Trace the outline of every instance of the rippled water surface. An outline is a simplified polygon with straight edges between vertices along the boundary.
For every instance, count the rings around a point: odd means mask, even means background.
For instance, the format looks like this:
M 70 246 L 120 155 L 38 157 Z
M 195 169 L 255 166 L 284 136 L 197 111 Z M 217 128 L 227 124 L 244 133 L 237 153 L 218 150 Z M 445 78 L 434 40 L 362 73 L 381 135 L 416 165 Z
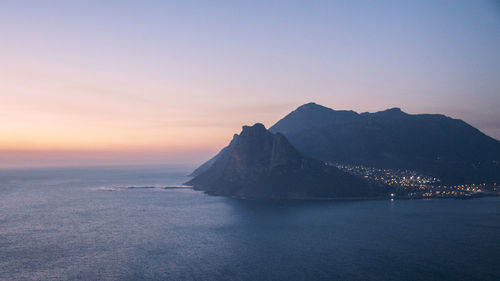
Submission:
M 163 189 L 159 187 L 181 184 L 185 181 L 189 168 L 169 167 L 108 167 L 104 168 L 81 168 L 14 170 L 0 170 L 0 280 L 500 280 L 500 198 L 490 198 L 469 200 L 310 202 L 252 201 L 210 196 L 188 189 Z M 127 187 L 154 186 L 159 188 L 127 188 Z

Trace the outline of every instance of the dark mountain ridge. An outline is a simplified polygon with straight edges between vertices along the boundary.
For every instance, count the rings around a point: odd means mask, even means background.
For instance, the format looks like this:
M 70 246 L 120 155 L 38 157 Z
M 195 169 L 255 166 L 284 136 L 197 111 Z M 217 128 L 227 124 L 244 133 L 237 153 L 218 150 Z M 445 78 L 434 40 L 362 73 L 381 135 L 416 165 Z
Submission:
M 255 198 L 297 199 L 310 198 L 369 197 L 382 195 L 379 188 L 361 178 L 346 173 L 321 161 L 302 156 L 288 141 L 282 134 L 269 132 L 261 123 L 253 126 L 244 126 L 240 135 L 234 135 L 232 142 L 216 156 L 203 165 L 194 172 L 194 178 L 187 183 L 195 188 L 213 194 Z
M 285 135 L 292 145 L 305 155 L 326 161 L 381 167 L 414 169 L 440 178 L 445 182 L 451 183 L 492 182 L 500 181 L 500 142 L 486 135 L 463 121 L 438 114 L 407 114 L 398 108 L 372 113 L 357 113 L 353 111 L 338 111 L 313 103 L 309 103 L 301 106 L 286 116 L 268 130 Z

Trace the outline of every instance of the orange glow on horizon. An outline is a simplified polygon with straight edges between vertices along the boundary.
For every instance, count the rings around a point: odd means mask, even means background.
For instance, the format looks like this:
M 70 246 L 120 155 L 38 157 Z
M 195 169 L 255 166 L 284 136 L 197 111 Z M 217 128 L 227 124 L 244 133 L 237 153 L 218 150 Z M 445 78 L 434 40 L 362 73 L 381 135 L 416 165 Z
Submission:
M 70 68 L 54 64 L 48 70 L 37 63 L 11 62 L 10 71 L 0 71 L 0 93 L 2 93 L 0 107 L 0 118 L 5 121 L 0 122 L 0 151 L 29 151 L 33 150 L 50 151 L 58 150 L 101 151 L 143 151 L 160 150 L 167 151 L 219 149 L 227 144 L 234 133 L 239 133 L 242 125 L 260 122 L 275 122 L 280 115 L 292 109 L 295 103 L 287 103 L 260 105 L 250 98 L 246 99 L 234 97 L 226 91 L 221 91 L 221 98 L 207 97 L 203 92 L 188 85 L 181 86 L 166 79 L 161 81 L 137 76 L 130 80 L 127 75 L 93 72 Z
M 438 113 L 461 119 L 500 140 L 499 60 L 498 14 L 488 1 L 470 1 L 456 5 L 451 1 L 439 4 L 422 3 L 409 5 L 368 5 L 354 1 L 321 1 L 313 5 L 287 5 L 263 3 L 223 3 L 219 5 L 149 0 L 146 5 L 121 0 L 119 7 L 112 1 L 56 1 L 48 5 L 42 1 L 6 1 L 0 10 L 0 148 L 0 164 L 44 162 L 50 158 L 66 163 L 73 157 L 78 162 L 87 153 L 99 161 L 101 157 L 143 162 L 181 159 L 183 155 L 202 161 L 229 143 L 234 133 L 239 133 L 242 126 L 260 122 L 268 127 L 302 104 L 314 102 L 336 110 L 353 110 L 357 112 L 374 112 L 398 106 L 408 113 Z

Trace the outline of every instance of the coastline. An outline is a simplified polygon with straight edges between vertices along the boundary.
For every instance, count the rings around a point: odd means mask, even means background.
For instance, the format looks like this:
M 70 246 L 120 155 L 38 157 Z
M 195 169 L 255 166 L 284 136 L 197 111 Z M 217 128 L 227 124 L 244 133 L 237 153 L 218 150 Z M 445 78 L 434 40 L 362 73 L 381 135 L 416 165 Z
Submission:
M 193 186 L 189 187 L 194 190 L 199 191 L 211 196 L 219 196 L 242 200 L 252 200 L 275 201 L 363 201 L 396 200 L 428 200 L 432 199 L 443 200 L 447 200 L 451 199 L 456 200 L 470 200 L 478 198 L 491 197 L 500 197 L 500 195 L 494 194 L 476 194 L 471 196 L 451 197 L 423 197 L 399 196 L 395 195 L 394 197 L 388 196 L 381 196 L 371 197 L 367 196 L 357 197 L 305 197 L 307 196 L 299 197 L 257 197 L 237 195 L 226 194 L 207 191 Z

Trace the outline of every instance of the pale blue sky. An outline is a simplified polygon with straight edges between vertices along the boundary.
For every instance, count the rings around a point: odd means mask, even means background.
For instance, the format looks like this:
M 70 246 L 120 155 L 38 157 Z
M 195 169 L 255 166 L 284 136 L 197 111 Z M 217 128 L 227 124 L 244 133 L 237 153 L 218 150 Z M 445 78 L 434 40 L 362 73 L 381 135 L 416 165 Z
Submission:
M 16 149 L 54 149 L 58 147 L 69 149 L 104 149 L 108 147 L 162 147 L 166 149 L 195 148 L 208 151 L 202 158 L 218 149 L 244 124 L 262 122 L 268 126 L 302 103 L 313 101 L 335 109 L 352 109 L 360 112 L 399 107 L 410 113 L 441 113 L 465 120 L 498 139 L 500 134 L 500 5 L 497 1 L 103 1 L 0 1 L 0 116 L 8 122 L 0 126 L 3 150 L 14 149 L 13 143 L 20 144 Z M 80 132 L 86 136 L 81 145 L 75 136 Z M 33 142 L 34 136 L 49 136 Z M 120 146 L 119 139 L 126 141 Z

